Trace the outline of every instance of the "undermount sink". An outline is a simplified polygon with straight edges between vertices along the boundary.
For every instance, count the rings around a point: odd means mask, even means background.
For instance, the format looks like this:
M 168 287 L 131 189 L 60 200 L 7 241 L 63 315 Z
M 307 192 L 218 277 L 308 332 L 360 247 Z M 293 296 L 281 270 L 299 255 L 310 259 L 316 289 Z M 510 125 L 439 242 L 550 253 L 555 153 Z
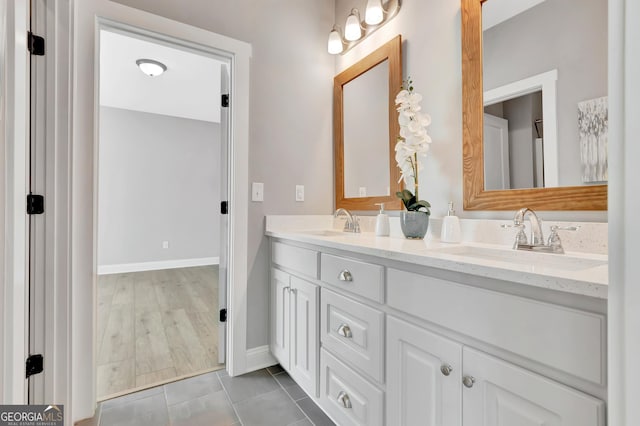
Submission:
M 579 271 L 605 265 L 609 262 L 603 259 L 597 259 L 586 257 L 578 257 L 565 254 L 553 254 L 532 252 L 515 250 L 462 245 L 454 247 L 437 249 L 437 253 L 460 256 L 482 260 L 530 266 L 536 268 L 550 268 L 559 270 L 574 271 Z

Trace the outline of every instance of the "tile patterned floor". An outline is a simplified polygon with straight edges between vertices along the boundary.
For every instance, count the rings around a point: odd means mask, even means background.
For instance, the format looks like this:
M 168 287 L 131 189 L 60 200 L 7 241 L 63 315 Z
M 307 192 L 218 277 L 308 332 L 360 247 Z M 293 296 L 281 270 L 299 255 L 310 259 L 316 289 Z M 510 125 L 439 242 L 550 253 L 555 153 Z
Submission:
M 258 426 L 328 426 L 335 425 L 288 375 L 280 366 L 275 366 L 237 377 L 231 377 L 223 370 L 218 371 L 167 384 L 106 401 L 100 404 L 95 418 L 82 421 L 76 426 Z

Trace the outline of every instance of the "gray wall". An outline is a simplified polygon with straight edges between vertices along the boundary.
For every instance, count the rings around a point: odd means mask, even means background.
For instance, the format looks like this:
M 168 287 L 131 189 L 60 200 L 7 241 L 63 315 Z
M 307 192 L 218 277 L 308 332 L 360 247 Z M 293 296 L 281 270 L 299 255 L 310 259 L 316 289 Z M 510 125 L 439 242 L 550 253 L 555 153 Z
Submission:
M 557 94 L 559 173 L 559 186 L 582 185 L 580 161 L 580 152 L 577 119 L 577 102 L 607 95 L 607 0 L 548 0 L 484 32 L 483 43 L 484 89 L 488 90 L 553 69 L 558 69 Z
M 213 257 L 219 257 L 220 147 L 220 124 L 108 107 L 100 107 L 99 174 L 98 266 Z M 169 241 L 169 249 L 162 249 L 162 241 Z
M 402 33 L 404 74 L 413 77 L 416 88 L 424 97 L 423 110 L 431 114 L 433 122 L 429 129 L 433 142 L 421 176 L 421 197 L 431 202 L 434 217 L 446 214 L 448 200 L 462 206 L 462 124 L 460 2 L 448 0 L 409 0 L 404 2 L 400 14 L 345 55 L 331 56 L 326 51 L 328 33 L 335 22 L 342 27 L 351 7 L 365 8 L 366 0 L 307 0 L 256 1 L 252 0 L 191 0 L 188 6 L 171 0 L 119 0 L 119 2 L 251 43 L 253 47 L 251 76 L 250 181 L 265 182 L 265 203 L 250 203 L 249 220 L 248 348 L 268 344 L 268 270 L 267 241 L 263 236 L 265 214 L 329 214 L 334 206 L 332 140 L 332 84 L 334 75 L 397 35 Z M 542 212 L 543 220 L 607 221 L 606 212 Z M 505 219 L 513 217 L 513 212 L 469 212 L 458 209 L 460 217 Z M 306 202 L 295 203 L 295 184 L 305 184 Z
M 253 49 L 251 64 L 249 182 L 264 182 L 264 203 L 249 203 L 248 244 L 248 318 L 247 347 L 251 348 L 268 344 L 268 240 L 264 236 L 264 215 L 269 214 L 330 214 L 333 209 L 332 92 L 334 70 L 334 58 L 326 53 L 327 38 L 334 21 L 334 5 L 332 0 L 281 0 L 267 1 L 245 0 L 191 0 L 187 3 L 173 0 L 118 0 L 118 2 L 250 43 Z M 305 185 L 305 202 L 295 202 L 295 184 Z

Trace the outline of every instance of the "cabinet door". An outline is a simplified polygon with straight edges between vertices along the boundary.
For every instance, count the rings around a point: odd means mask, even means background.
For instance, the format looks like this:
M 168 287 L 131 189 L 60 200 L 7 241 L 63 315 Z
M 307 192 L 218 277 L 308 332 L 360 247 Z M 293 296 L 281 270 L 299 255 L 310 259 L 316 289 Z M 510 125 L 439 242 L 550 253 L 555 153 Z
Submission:
M 387 320 L 387 425 L 408 426 L 419 425 L 432 426 L 462 426 L 462 387 L 461 383 L 462 373 L 461 363 L 462 346 L 446 338 L 388 315 Z
M 270 347 L 271 351 L 274 356 L 285 369 L 289 370 L 290 342 L 290 309 L 289 305 L 290 293 L 290 275 L 277 269 L 271 268 L 270 309 L 271 326 Z
M 290 330 L 291 342 L 290 375 L 308 394 L 318 396 L 318 378 L 319 336 L 319 287 L 313 284 L 291 275 L 291 323 Z
M 464 426 L 601 426 L 605 425 L 604 405 L 602 401 L 527 370 L 465 346 L 463 354 L 465 385 L 463 393 Z

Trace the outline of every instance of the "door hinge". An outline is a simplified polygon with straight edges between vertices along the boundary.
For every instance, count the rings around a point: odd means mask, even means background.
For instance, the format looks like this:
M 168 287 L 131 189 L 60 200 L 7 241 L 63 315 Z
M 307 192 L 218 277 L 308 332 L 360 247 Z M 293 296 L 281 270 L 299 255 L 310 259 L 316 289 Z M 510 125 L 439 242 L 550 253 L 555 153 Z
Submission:
M 29 356 L 26 360 L 26 379 L 33 375 L 43 372 L 43 355 L 39 354 L 34 354 Z
M 26 206 L 27 214 L 31 215 L 38 214 L 44 214 L 44 196 L 40 195 L 32 194 L 27 194 L 27 204 Z
M 45 56 L 45 39 L 32 33 L 33 32 L 28 32 L 28 48 L 29 52 L 33 55 L 40 56 Z
M 221 309 L 220 308 L 219 317 L 219 321 L 222 322 L 226 322 L 227 320 L 227 309 L 225 308 Z
M 221 204 L 221 214 L 225 215 L 228 214 L 228 201 L 222 201 Z
M 228 107 L 229 105 L 229 95 L 227 94 L 222 94 L 221 97 L 221 106 L 224 107 Z

